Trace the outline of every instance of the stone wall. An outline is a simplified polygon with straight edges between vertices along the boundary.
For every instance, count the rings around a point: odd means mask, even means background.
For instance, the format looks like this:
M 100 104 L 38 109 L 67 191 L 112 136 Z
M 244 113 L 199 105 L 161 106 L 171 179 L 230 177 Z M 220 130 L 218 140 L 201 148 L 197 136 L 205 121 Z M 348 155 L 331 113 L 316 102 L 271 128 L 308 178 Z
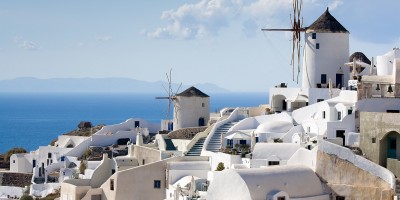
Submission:
M 185 128 L 173 131 L 168 134 L 168 138 L 171 139 L 189 139 L 191 140 L 197 133 L 205 131 L 207 128 L 207 126 L 202 126 L 204 127 L 197 127 Z
M 320 151 L 317 151 L 317 161 L 316 172 L 323 181 L 326 182 L 327 186 L 332 190 L 333 196 L 343 196 L 346 200 L 359 199 L 391 200 L 393 199 L 394 191 L 391 187 L 390 184 L 378 177 L 356 166 L 352 163 L 337 156 Z
M 23 187 L 28 186 L 31 184 L 32 174 L 17 173 L 1 172 L 0 173 L 0 185 L 5 186 L 10 186 Z

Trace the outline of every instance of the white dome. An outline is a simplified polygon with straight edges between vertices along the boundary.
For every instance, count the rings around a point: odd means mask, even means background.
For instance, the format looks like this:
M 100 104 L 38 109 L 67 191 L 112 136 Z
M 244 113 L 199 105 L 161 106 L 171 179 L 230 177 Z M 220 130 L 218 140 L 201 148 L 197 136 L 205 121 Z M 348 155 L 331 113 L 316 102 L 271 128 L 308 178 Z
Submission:
M 289 131 L 293 126 L 294 125 L 290 122 L 286 121 L 269 121 L 259 125 L 256 130 L 256 133 L 285 133 Z

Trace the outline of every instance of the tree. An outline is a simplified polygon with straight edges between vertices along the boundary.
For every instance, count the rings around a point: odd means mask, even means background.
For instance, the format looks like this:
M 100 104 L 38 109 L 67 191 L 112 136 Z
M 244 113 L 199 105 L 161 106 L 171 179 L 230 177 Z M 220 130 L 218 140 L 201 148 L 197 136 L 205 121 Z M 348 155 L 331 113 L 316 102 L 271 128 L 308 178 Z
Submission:
M 20 200 L 33 200 L 33 197 L 30 196 L 26 194 L 22 195 L 24 196 L 21 196 Z
M 219 162 L 217 167 L 216 171 L 221 171 L 225 169 L 224 164 L 223 162 Z
M 87 167 L 87 166 L 86 162 L 82 160 L 79 167 L 79 172 L 82 174 L 84 174 L 85 170 Z

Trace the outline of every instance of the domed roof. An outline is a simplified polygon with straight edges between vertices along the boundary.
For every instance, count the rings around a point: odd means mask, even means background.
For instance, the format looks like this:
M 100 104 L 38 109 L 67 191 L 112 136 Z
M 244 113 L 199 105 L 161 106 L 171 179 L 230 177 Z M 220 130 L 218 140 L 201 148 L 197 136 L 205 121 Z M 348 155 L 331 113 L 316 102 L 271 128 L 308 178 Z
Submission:
M 359 61 L 369 64 L 371 64 L 371 61 L 361 52 L 354 52 L 349 58 L 349 62 L 353 62 L 353 60 L 354 58 Z
M 286 121 L 269 121 L 259 125 L 256 130 L 257 133 L 285 133 L 289 131 L 293 126 L 294 125 L 290 122 Z
M 330 33 L 349 33 L 334 17 L 330 14 L 328 8 L 327 9 L 314 23 L 312 23 L 308 28 L 307 26 L 306 31 L 307 33 L 311 32 Z

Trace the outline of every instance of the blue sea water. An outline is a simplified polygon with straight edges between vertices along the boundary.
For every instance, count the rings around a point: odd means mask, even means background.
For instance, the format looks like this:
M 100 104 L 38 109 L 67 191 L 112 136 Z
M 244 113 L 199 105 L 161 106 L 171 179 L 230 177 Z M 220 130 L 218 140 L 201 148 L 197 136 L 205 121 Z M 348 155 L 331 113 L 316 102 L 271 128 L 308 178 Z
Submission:
M 154 99 L 157 96 L 161 96 L 164 94 L 0 94 L 0 153 L 4 153 L 9 149 L 13 147 L 22 147 L 29 151 L 35 150 L 40 146 L 46 146 L 59 135 L 76 129 L 79 121 L 90 121 L 93 125 L 102 124 L 110 125 L 122 122 L 129 118 L 142 118 L 148 121 L 159 123 L 166 118 L 167 108 L 167 101 Z M 225 107 L 243 107 L 256 106 L 268 103 L 268 97 L 267 93 L 226 93 L 222 94 L 210 94 L 210 112 L 214 112 Z

